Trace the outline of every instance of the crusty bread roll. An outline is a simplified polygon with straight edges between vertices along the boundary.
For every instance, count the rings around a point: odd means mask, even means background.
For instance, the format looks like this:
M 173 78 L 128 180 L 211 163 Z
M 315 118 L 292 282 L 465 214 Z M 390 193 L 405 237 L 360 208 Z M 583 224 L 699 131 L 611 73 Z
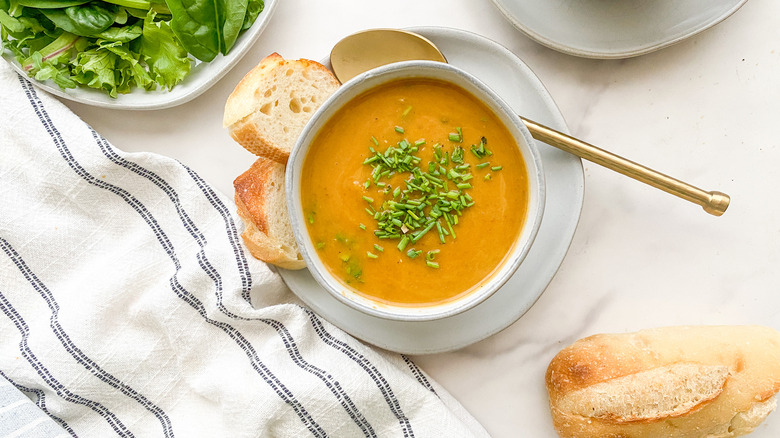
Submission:
M 752 432 L 776 407 L 775 395 L 780 389 L 780 333 L 770 328 L 757 326 L 702 326 L 698 327 L 672 327 L 653 329 L 627 334 L 601 334 L 579 340 L 556 355 L 547 369 L 546 380 L 554 426 L 559 435 L 566 438 L 716 438 L 735 437 Z
M 223 124 L 229 131 L 232 138 L 253 154 L 271 159 L 285 164 L 292 148 L 303 128 L 313 113 L 340 85 L 338 81 L 329 70 L 317 62 L 303 59 L 295 60 L 286 60 L 277 53 L 273 53 L 265 58 L 240 81 L 226 101 L 223 120 Z
M 251 254 L 261 260 L 288 269 L 301 269 L 305 267 L 291 228 L 285 197 L 285 166 L 272 160 L 259 157 L 251 167 L 234 181 L 235 199 L 238 213 L 246 227 L 242 237 Z

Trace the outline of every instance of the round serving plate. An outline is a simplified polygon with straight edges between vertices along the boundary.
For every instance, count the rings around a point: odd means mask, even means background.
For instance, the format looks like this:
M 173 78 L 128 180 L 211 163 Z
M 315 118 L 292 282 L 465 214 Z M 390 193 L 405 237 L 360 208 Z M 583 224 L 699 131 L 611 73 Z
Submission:
M 447 318 L 431 321 L 394 321 L 363 313 L 336 299 L 317 283 L 307 269 L 292 271 L 280 269 L 281 276 L 297 296 L 322 317 L 355 337 L 384 349 L 407 354 L 426 354 L 455 350 L 481 340 L 504 329 L 523 315 L 541 295 L 557 271 L 569 247 L 578 222 L 583 200 L 584 180 L 582 163 L 579 158 L 537 141 L 542 160 L 547 188 L 544 215 L 536 238 L 525 260 L 512 277 L 493 295 L 472 309 Z M 569 131 L 553 100 L 540 81 L 525 64 L 506 48 L 482 36 L 455 29 L 433 27 L 409 28 L 434 42 L 444 54 L 450 63 L 470 72 L 490 87 L 520 114 L 563 132 Z
M 721 22 L 738 10 L 748 0 L 544 0 L 491 0 L 513 25 L 532 39 L 550 48 L 572 55 L 591 58 L 625 58 L 645 54 L 674 44 L 699 33 Z

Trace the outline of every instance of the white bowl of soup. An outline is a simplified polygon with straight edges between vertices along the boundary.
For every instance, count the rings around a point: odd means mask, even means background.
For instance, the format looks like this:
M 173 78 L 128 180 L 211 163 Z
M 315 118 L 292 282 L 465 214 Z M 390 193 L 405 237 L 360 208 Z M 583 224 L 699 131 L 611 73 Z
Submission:
M 408 61 L 380 67 L 349 80 L 314 113 L 292 151 L 286 168 L 286 194 L 293 231 L 306 265 L 319 284 L 335 298 L 367 314 L 395 320 L 417 321 L 444 318 L 466 311 L 488 298 L 512 276 L 532 246 L 544 212 L 545 186 L 542 163 L 534 141 L 522 121 L 498 95 L 471 74 L 447 64 L 427 61 Z

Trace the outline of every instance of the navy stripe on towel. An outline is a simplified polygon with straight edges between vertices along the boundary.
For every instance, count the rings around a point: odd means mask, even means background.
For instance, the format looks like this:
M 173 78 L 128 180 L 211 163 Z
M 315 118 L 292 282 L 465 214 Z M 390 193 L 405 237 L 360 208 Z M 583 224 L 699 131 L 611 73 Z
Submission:
M 214 283 L 217 296 L 218 307 L 222 313 L 234 319 L 243 320 L 251 320 L 231 313 L 223 304 L 223 285 L 221 275 L 209 261 L 205 253 L 205 239 L 194 223 L 189 219 L 177 193 L 165 180 L 155 173 L 116 154 L 105 139 L 92 130 L 92 134 L 104 154 L 114 163 L 130 170 L 138 175 L 148 179 L 158 187 L 165 192 L 170 201 L 174 204 L 184 226 L 201 248 L 196 257 L 201 268 Z M 281 338 L 290 357 L 296 365 L 305 371 L 319 378 L 332 393 L 350 417 L 367 437 L 375 437 L 376 433 L 348 395 L 341 387 L 338 381 L 334 380 L 330 374 L 304 360 L 293 337 L 282 323 L 271 319 L 255 319 L 274 328 Z M 219 198 L 215 197 L 209 200 L 215 208 L 231 226 L 234 231 L 235 227 L 224 204 L 220 203 L 222 208 L 217 208 L 213 201 Z M 207 197 L 215 194 L 205 191 L 206 184 L 201 186 L 202 180 L 194 179 Z M 241 259 L 236 261 L 239 271 L 247 264 L 241 252 Z M 247 270 L 246 277 L 242 278 L 242 285 L 246 285 L 247 292 L 251 281 Z M 195 174 L 187 169 L 191 176 Z M 234 240 L 234 251 L 237 246 Z M 237 239 L 237 230 L 235 235 Z
M 65 400 L 72 403 L 83 405 L 91 409 L 103 418 L 120 437 L 133 437 L 133 435 L 121 421 L 106 407 L 100 403 L 75 394 L 67 388 L 57 379 L 52 374 L 46 367 L 37 357 L 29 346 L 28 341 L 30 334 L 29 327 L 23 319 L 6 298 L 4 294 L 0 290 L 0 309 L 14 324 L 22 337 L 19 346 L 20 352 L 22 356 L 32 367 L 43 380 L 54 392 Z
M 334 337 L 326 331 L 324 326 L 314 312 L 309 309 L 302 308 L 308 314 L 311 324 L 318 335 L 326 344 L 340 351 L 346 355 L 361 367 L 374 381 L 395 417 L 398 419 L 405 437 L 409 438 L 414 436 L 414 434 L 409 420 L 402 411 L 400 404 L 393 392 L 388 382 L 370 361 L 348 344 Z
M 74 172 L 90 184 L 113 193 L 121 198 L 137 212 L 148 225 L 165 252 L 174 264 L 176 271 L 169 281 L 171 287 L 177 296 L 199 313 L 204 321 L 220 329 L 234 341 L 246 354 L 252 367 L 277 394 L 281 399 L 291 407 L 310 432 L 315 436 L 324 437 L 326 433 L 288 389 L 260 360 L 255 349 L 247 339 L 237 330 L 229 324 L 213 320 L 208 317 L 204 306 L 196 297 L 179 284 L 178 276 L 181 266 L 170 241 L 156 220 L 144 205 L 128 192 L 120 188 L 99 179 L 88 173 L 75 159 L 70 152 L 62 137 L 43 106 L 34 89 L 27 81 L 19 77 L 29 101 L 40 121 L 49 134 L 62 157 Z
M 163 432 L 165 437 L 173 437 L 173 432 L 171 422 L 165 412 L 142 395 L 103 369 L 78 348 L 59 323 L 59 306 L 50 290 L 39 279 L 10 244 L 0 237 L 0 248 L 13 262 L 25 278 L 44 300 L 51 311 L 50 326 L 54 334 L 66 350 L 73 358 L 78 363 L 99 379 L 135 401 L 155 416 L 161 424 Z
M 28 393 L 35 397 L 33 406 L 43 415 L 51 420 L 56 424 L 49 428 L 44 425 L 39 426 L 35 433 L 29 433 L 28 436 L 45 436 L 44 433 L 50 433 L 54 435 L 60 435 L 53 429 L 59 427 L 59 432 L 65 431 L 75 438 L 76 436 L 75 432 L 70 428 L 66 422 L 57 416 L 49 412 L 45 404 L 45 394 L 43 390 L 29 388 L 15 382 L 0 370 L 0 381 L 4 379 L 14 388 L 20 398 L 23 397 L 32 403 L 30 396 L 27 396 L 23 393 Z M 7 432 L 2 428 L 7 425 L 0 421 L 0 434 Z M 0 404 L 2 404 L 4 397 L 0 396 Z M 29 432 L 26 429 L 25 433 Z

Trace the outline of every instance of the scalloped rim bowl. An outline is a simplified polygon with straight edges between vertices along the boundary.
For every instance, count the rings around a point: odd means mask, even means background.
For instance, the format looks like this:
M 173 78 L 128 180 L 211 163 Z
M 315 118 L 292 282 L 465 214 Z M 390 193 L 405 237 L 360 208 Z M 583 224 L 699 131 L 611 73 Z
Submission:
M 541 158 L 534 141 L 523 123 L 506 102 L 474 76 L 456 67 L 443 63 L 428 61 L 408 61 L 383 66 L 364 73 L 347 82 L 318 109 L 306 125 L 292 151 L 288 162 L 285 182 L 287 202 L 294 234 L 305 262 L 316 281 L 338 300 L 364 313 L 386 319 L 406 321 L 422 321 L 439 319 L 458 314 L 472 308 L 489 297 L 505 283 L 518 268 L 530 249 L 541 223 L 545 202 L 545 184 Z M 300 193 L 303 163 L 307 153 L 319 131 L 331 117 L 358 95 L 386 83 L 407 78 L 427 78 L 451 83 L 464 89 L 485 103 L 503 122 L 515 139 L 526 164 L 529 183 L 529 200 L 526 220 L 513 247 L 500 268 L 471 292 L 458 299 L 435 305 L 425 306 L 395 306 L 371 300 L 351 290 L 331 274 L 319 258 L 306 226 Z

